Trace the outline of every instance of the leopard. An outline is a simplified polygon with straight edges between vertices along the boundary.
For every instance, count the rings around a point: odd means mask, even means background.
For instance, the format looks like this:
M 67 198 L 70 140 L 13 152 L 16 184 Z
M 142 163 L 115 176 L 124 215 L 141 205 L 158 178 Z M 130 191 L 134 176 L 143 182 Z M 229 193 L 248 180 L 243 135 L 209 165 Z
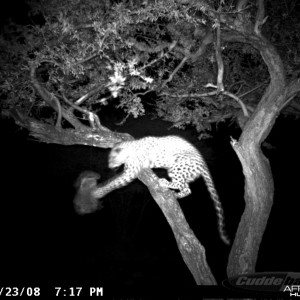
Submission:
M 109 169 L 116 169 L 123 165 L 125 166 L 122 173 L 111 179 L 91 191 L 91 197 L 99 199 L 103 197 L 114 190 L 125 186 L 134 180 L 143 169 L 151 168 L 152 169 L 165 169 L 170 179 L 160 178 L 159 183 L 162 188 L 166 188 L 179 191 L 173 191 L 176 198 L 180 199 L 186 197 L 192 193 L 189 184 L 202 176 L 213 201 L 218 220 L 218 226 L 220 237 L 226 244 L 230 243 L 225 231 L 224 214 L 222 206 L 208 167 L 202 155 L 196 147 L 182 137 L 173 135 L 159 137 L 149 136 L 135 140 L 125 141 L 115 144 L 109 153 L 108 162 Z

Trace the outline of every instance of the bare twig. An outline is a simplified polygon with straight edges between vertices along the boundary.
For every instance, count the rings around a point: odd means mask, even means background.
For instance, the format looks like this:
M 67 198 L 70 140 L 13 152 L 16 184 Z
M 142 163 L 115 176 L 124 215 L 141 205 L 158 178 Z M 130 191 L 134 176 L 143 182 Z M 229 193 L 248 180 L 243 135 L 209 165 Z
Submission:
M 104 86 L 100 85 L 98 86 L 87 93 L 79 98 L 79 99 L 74 102 L 74 104 L 78 106 L 79 105 L 80 105 L 89 98 L 93 95 L 100 91 L 103 87 Z
M 163 89 L 166 85 L 166 84 L 172 80 L 174 76 L 184 64 L 188 59 L 188 58 L 189 57 L 185 56 L 174 70 L 170 75 L 168 79 L 167 79 L 163 82 L 162 87 Z
M 264 83 L 261 84 L 246 92 L 238 96 L 239 98 L 243 97 L 248 94 L 256 90 L 264 85 Z
M 249 115 L 247 107 L 240 98 L 229 92 L 225 91 L 223 91 L 223 94 L 228 96 L 232 98 L 238 102 L 242 109 L 244 116 L 248 118 L 249 116 Z
M 238 102 L 241 107 L 243 111 L 243 113 L 245 117 L 249 117 L 249 114 L 247 108 L 241 99 L 233 94 L 227 91 L 223 91 L 222 94 L 226 95 L 232 98 Z M 218 88 L 217 86 L 209 83 L 209 84 L 206 85 L 206 87 Z
M 63 100 L 70 106 L 76 110 L 79 111 L 87 116 L 88 119 L 93 130 L 94 129 L 99 129 L 109 131 L 109 129 L 101 125 L 101 123 L 99 117 L 94 113 L 89 111 L 89 110 L 82 108 L 68 100 L 62 92 L 62 94 Z
M 217 83 L 218 89 L 217 87 L 218 92 L 220 92 L 224 91 L 223 78 L 224 70 L 224 66 L 221 54 L 221 35 L 220 22 L 218 17 L 215 21 L 216 23 L 216 43 L 215 47 L 217 64 L 218 64 L 218 70 Z
M 239 0 L 237 6 L 237 11 L 241 11 L 241 10 L 245 9 L 246 5 L 247 7 L 248 0 Z
M 158 45 L 151 47 L 147 44 L 142 42 L 138 42 L 135 38 L 131 37 L 126 41 L 129 45 L 136 47 L 135 48 L 138 50 L 144 52 L 153 53 L 157 53 L 163 51 L 165 48 L 169 48 L 173 46 L 174 41 L 171 43 L 163 42 Z
M 91 55 L 81 60 L 76 62 L 75 65 L 75 66 L 81 64 L 82 64 L 100 55 L 98 54 L 100 53 L 94 53 L 96 54 L 91 54 Z
M 211 91 L 213 92 L 209 92 L 200 94 L 196 93 L 180 94 L 181 95 L 174 94 L 170 94 L 165 92 L 161 93 L 161 95 L 165 95 L 169 97 L 175 98 L 179 98 L 196 97 L 205 97 L 215 95 L 217 94 L 217 91 Z
M 160 94 L 162 95 L 166 95 L 169 97 L 177 98 L 196 97 L 205 97 L 219 94 L 217 90 L 211 92 L 199 94 L 197 93 L 193 93 L 177 95 L 165 93 Z M 243 113 L 245 117 L 249 117 L 249 115 L 248 110 L 252 111 L 252 109 L 247 107 L 240 98 L 231 93 L 227 91 L 223 91 L 222 94 L 226 95 L 232 98 L 238 102 L 242 109 Z M 217 86 L 209 83 L 204 87 L 211 87 L 217 89 Z

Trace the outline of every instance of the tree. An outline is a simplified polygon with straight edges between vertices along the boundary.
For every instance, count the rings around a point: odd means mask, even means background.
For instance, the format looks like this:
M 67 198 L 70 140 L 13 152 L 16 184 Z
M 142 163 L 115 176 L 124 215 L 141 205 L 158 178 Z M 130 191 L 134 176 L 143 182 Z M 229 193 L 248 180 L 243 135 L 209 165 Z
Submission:
M 258 251 L 272 206 L 274 186 L 269 162 L 261 150 L 261 145 L 268 135 L 280 113 L 299 116 L 300 107 L 296 100 L 300 87 L 298 77 L 299 63 L 296 54 L 300 43 L 290 44 L 288 53 L 279 47 L 279 51 L 272 45 L 279 40 L 298 39 L 299 24 L 296 20 L 295 7 L 299 6 L 295 0 L 291 0 L 283 10 L 271 2 L 241 0 L 228 3 L 224 1 L 189 0 L 145 1 L 136 0 L 128 1 L 67 0 L 35 1 L 27 1 L 30 8 L 28 21 L 26 25 L 12 23 L 3 28 L 1 42 L 1 84 L 2 114 L 13 117 L 17 124 L 28 129 L 31 135 L 39 141 L 68 145 L 81 144 L 110 149 L 116 142 L 132 138 L 127 134 L 112 132 L 101 124 L 101 110 L 104 105 L 110 104 L 123 109 L 126 114 L 123 123 L 130 116 L 136 118 L 144 114 L 148 106 L 155 104 L 155 112 L 158 117 L 172 122 L 174 126 L 183 129 L 190 125 L 194 126 L 201 138 L 207 138 L 213 125 L 232 118 L 243 130 L 238 141 L 232 140 L 232 146 L 242 164 L 245 181 L 245 209 L 230 253 L 227 271 L 228 276 L 254 272 Z M 206 262 L 205 251 L 189 227 L 172 193 L 161 188 L 157 182 L 157 178 L 151 170 L 144 170 L 139 176 L 163 211 L 172 229 L 183 258 L 198 284 L 215 284 L 215 279 Z M 295 21 L 287 34 L 280 34 L 272 28 L 278 28 L 286 21 Z M 273 18 L 268 19 L 265 8 Z

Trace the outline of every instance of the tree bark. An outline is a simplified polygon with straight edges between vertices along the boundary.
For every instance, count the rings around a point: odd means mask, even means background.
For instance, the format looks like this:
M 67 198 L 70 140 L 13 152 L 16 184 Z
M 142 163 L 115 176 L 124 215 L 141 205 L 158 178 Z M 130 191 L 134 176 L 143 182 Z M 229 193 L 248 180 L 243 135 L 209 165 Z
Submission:
M 86 145 L 98 147 L 103 148 L 112 148 L 116 143 L 121 142 L 127 140 L 133 139 L 133 137 L 126 133 L 121 133 L 98 129 L 93 129 L 89 127 L 82 124 L 81 123 L 80 128 L 75 129 L 69 128 L 66 129 L 42 122 L 40 122 L 27 116 L 18 110 L 14 109 L 6 112 L 6 117 L 11 117 L 15 120 L 16 124 L 28 130 L 30 136 L 31 136 L 38 141 L 46 143 L 50 143 L 64 145 Z
M 269 162 L 262 152 L 260 146 L 271 130 L 286 100 L 287 92 L 285 81 L 285 74 L 282 62 L 274 47 L 270 44 L 261 36 L 257 36 L 252 38 L 252 43 L 260 52 L 269 70 L 271 81 L 265 93 L 253 114 L 246 124 L 241 136 L 238 142 L 233 141 L 232 145 L 241 162 L 245 179 L 245 192 L 244 196 L 246 206 L 240 222 L 234 243 L 229 258 L 227 273 L 229 277 L 242 274 L 255 272 L 255 266 L 259 248 L 267 223 L 273 202 L 274 190 L 274 184 L 271 170 Z
M 205 249 L 198 240 L 189 226 L 178 203 L 173 194 L 169 189 L 164 189 L 159 185 L 157 176 L 149 169 L 141 172 L 138 177 L 149 189 L 152 196 L 164 214 L 172 230 L 183 259 L 193 276 L 197 285 L 216 285 L 216 281 L 206 261 Z

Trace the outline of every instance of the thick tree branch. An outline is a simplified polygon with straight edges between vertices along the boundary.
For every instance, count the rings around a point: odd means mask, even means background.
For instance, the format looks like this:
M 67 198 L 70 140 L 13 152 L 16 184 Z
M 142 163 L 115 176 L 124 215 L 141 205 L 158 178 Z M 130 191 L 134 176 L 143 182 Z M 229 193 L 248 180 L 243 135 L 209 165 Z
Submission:
M 36 77 L 36 69 L 37 68 L 32 65 L 30 74 L 32 83 L 44 101 L 57 112 L 57 117 L 56 126 L 61 129 L 62 113 L 62 108 L 60 102 L 55 95 L 54 95 L 50 93 L 44 88 L 41 85 L 38 81 Z
M 113 132 L 105 130 L 96 130 L 92 131 L 90 127 L 82 125 L 80 129 L 64 129 L 56 127 L 52 125 L 39 122 L 34 119 L 28 117 L 18 110 L 13 109 L 9 111 L 9 116 L 13 117 L 16 123 L 20 126 L 27 129 L 29 131 L 29 135 L 41 142 L 47 143 L 51 143 L 63 145 L 86 145 L 98 147 L 103 148 L 111 148 L 115 143 L 131 139 L 133 138 L 129 134 Z
M 246 123 L 241 136 L 238 142 L 234 141 L 232 143 L 233 148 L 241 161 L 245 178 L 245 197 L 246 206 L 238 228 L 235 241 L 231 251 L 227 270 L 228 276 L 247 273 L 255 271 L 255 267 L 258 251 L 271 209 L 273 201 L 274 191 L 274 186 L 271 169 L 269 162 L 262 152 L 260 148 L 261 143 L 265 140 L 273 126 L 277 116 L 286 100 L 286 85 L 284 68 L 281 60 L 275 48 L 260 34 L 248 34 L 247 39 L 240 34 L 224 35 L 224 38 L 249 43 L 259 51 L 268 68 L 270 76 L 270 83 L 263 96 L 252 115 Z
M 153 172 L 152 170 L 147 169 L 140 173 L 138 177 L 149 189 L 152 196 L 164 214 L 168 222 L 171 227 L 179 249 L 184 260 L 191 272 L 195 280 L 198 285 L 215 285 L 216 281 L 206 261 L 205 249 L 195 236 L 188 224 L 178 203 L 174 196 L 173 192 L 168 189 L 164 189 L 159 185 L 157 176 Z
M 58 114 L 56 125 L 57 127 L 61 128 L 61 122 L 63 117 L 73 125 L 77 129 L 83 127 L 82 123 L 78 121 L 74 115 L 72 110 L 66 110 L 61 106 L 60 102 L 57 97 L 53 94 L 49 93 L 46 88 L 42 87 L 42 86 L 38 81 L 36 77 L 36 71 L 37 65 L 32 65 L 30 74 L 32 83 L 44 101 L 55 110 Z M 95 113 L 91 112 L 86 109 L 79 107 L 79 104 L 81 104 L 90 97 L 101 90 L 104 86 L 100 85 L 89 92 L 76 101 L 75 104 L 70 101 L 66 98 L 64 94 L 62 96 L 64 102 L 74 109 L 86 115 L 90 123 L 92 129 L 97 129 L 109 131 L 109 129 L 101 125 L 100 119 Z M 49 62 L 53 63 L 61 68 L 60 65 L 52 61 Z
M 73 114 L 66 110 L 62 107 L 61 106 L 60 102 L 55 95 L 50 93 L 43 87 L 41 85 L 38 81 L 36 77 L 36 71 L 37 65 L 31 65 L 30 73 L 31 81 L 33 85 L 36 89 L 44 101 L 58 113 L 57 123 L 60 123 L 56 126 L 61 128 L 61 121 L 62 117 L 66 119 L 70 124 L 74 126 L 74 128 L 80 128 L 82 125 L 82 123 L 78 121 L 78 120 Z

